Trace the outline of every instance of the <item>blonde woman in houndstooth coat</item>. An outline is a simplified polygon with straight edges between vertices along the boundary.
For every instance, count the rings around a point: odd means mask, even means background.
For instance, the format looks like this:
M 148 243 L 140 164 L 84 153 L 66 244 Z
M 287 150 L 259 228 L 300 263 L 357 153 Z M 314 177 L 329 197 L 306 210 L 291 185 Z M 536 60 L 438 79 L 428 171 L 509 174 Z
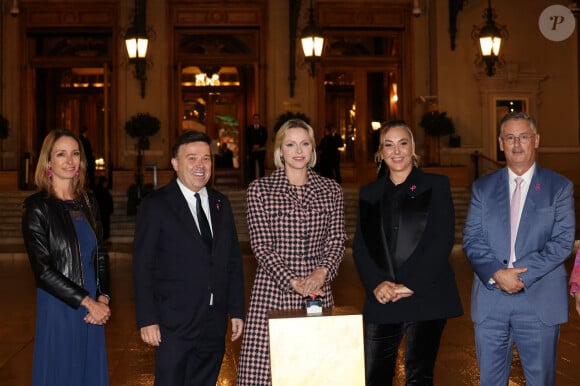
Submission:
M 258 386 L 271 384 L 267 316 L 269 310 L 304 309 L 306 298 L 313 294 L 321 296 L 324 308 L 334 306 L 330 283 L 337 275 L 339 266 L 344 254 L 346 235 L 344 227 L 344 212 L 342 187 L 332 180 L 318 175 L 312 169 L 316 161 L 314 130 L 302 120 L 292 119 L 283 124 L 277 133 L 274 148 L 274 161 L 277 169 L 271 176 L 258 179 L 250 184 L 247 194 L 248 215 L 247 219 L 252 250 L 258 262 L 258 267 L 253 286 L 243 340 L 238 376 L 238 385 Z

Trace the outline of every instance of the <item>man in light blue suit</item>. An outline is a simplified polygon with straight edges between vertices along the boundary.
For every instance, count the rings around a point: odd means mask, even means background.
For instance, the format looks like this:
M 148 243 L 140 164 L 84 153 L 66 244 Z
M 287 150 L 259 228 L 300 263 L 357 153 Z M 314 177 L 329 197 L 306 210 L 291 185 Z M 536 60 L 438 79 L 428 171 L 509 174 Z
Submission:
M 536 164 L 535 154 L 540 138 L 533 118 L 523 112 L 506 114 L 500 125 L 499 146 L 506 156 L 507 167 L 480 178 L 473 184 L 471 201 L 464 231 L 463 248 L 475 273 L 471 297 L 471 316 L 474 323 L 476 347 L 481 386 L 508 385 L 514 342 L 517 347 L 528 386 L 549 386 L 555 384 L 555 364 L 560 325 L 568 320 L 568 300 L 564 262 L 572 253 L 575 231 L 573 184 L 565 178 Z

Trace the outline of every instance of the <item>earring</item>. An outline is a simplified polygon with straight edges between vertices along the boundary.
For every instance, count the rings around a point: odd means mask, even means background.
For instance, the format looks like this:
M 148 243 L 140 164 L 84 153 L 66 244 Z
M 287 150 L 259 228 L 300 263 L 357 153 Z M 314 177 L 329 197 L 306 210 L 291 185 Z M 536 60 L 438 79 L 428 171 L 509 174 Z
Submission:
M 78 177 L 79 177 L 80 173 L 80 171 L 78 168 L 76 172 L 75 171 L 75 176 Z
M 53 175 L 52 169 L 49 165 L 47 172 L 48 178 L 51 179 L 52 179 Z

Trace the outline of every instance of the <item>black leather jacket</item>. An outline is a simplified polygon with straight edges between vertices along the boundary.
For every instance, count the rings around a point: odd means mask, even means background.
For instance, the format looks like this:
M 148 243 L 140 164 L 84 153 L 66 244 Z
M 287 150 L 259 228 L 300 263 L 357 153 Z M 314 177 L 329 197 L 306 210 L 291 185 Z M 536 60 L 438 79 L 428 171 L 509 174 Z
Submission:
M 46 192 L 40 191 L 25 199 L 22 226 L 23 237 L 35 278 L 37 287 L 41 288 L 74 308 L 78 308 L 83 298 L 90 294 L 83 288 L 84 281 L 79 247 L 75 229 L 72 219 L 65 207 L 63 202 L 55 197 L 49 197 Z M 103 246 L 102 230 L 94 196 L 87 194 L 87 200 L 81 199 L 82 211 L 94 230 L 97 237 L 98 246 L 93 257 L 97 279 L 97 297 L 101 295 L 110 296 L 109 265 L 109 258 L 106 250 Z

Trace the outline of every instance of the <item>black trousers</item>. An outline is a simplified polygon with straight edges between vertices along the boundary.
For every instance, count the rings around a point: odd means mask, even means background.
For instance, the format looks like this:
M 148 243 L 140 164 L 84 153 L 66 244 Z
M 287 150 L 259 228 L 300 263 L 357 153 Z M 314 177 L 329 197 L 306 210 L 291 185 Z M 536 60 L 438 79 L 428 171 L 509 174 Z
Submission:
M 406 339 L 405 360 L 406 385 L 433 385 L 433 372 L 442 333 L 447 319 L 432 320 L 415 322 L 407 322 L 395 324 L 378 324 L 366 323 L 365 328 L 365 354 L 366 386 L 392 385 L 399 346 L 404 335 Z
M 190 340 L 174 336 L 161 330 L 162 340 L 160 346 L 156 348 L 155 362 L 155 386 L 215 386 L 218 378 L 225 350 L 224 336 L 216 328 L 217 322 L 215 313 L 210 311 L 204 327 L 204 332 L 200 339 Z

